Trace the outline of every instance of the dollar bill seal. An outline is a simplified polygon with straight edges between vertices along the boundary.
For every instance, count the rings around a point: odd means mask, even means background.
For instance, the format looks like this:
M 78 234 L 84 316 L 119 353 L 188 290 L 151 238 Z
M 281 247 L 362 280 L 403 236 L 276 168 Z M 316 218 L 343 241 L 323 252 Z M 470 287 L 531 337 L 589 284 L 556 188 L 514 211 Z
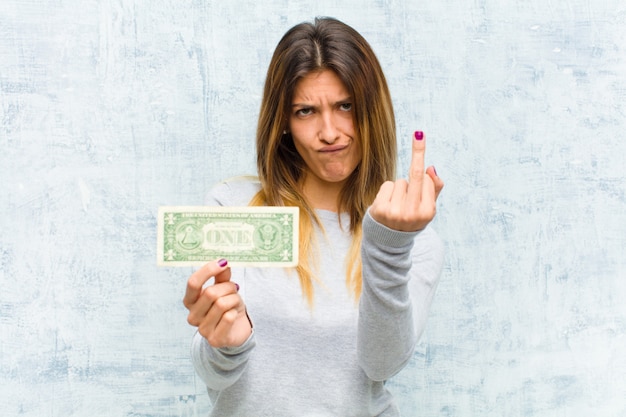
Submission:
M 220 207 L 198 206 L 165 206 L 158 209 L 157 262 L 158 266 L 200 266 L 215 259 L 226 258 L 231 266 L 280 267 L 293 267 L 298 265 L 298 247 L 299 209 L 295 207 Z

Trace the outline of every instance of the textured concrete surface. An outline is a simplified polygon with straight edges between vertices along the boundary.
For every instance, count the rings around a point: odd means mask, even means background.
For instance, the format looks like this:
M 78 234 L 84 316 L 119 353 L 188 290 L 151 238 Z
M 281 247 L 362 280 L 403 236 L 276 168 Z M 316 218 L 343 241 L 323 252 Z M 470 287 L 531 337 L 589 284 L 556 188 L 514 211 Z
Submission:
M 191 333 L 181 301 L 189 269 L 157 269 L 155 260 L 156 212 L 158 205 L 201 204 L 210 185 L 222 178 L 254 172 L 253 140 L 263 79 L 272 50 L 282 34 L 294 24 L 320 14 L 338 17 L 361 31 L 372 44 L 384 66 L 396 105 L 402 174 L 408 169 L 410 137 L 415 129 L 425 130 L 429 143 L 427 158 L 446 181 L 435 225 L 447 245 L 446 265 L 430 322 L 411 365 L 390 382 L 405 416 L 626 416 L 626 260 L 626 104 L 626 7 L 622 0 L 520 1 L 319 1 L 77 1 L 3 0 L 0 4 L 0 411 L 6 416 L 203 416 L 210 406 L 203 384 L 194 375 L 188 353 Z

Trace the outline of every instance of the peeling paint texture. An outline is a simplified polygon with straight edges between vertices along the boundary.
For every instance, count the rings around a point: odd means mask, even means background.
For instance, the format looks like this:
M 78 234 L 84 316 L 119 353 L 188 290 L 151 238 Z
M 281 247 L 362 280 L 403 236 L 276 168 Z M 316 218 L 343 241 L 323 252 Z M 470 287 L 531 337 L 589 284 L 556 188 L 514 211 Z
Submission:
M 2 416 L 206 416 L 211 406 L 204 387 L 192 369 L 188 351 L 192 334 L 181 300 L 190 269 L 158 269 L 155 260 L 156 216 L 158 205 L 198 205 L 212 184 L 223 178 L 255 172 L 254 136 L 263 82 L 273 48 L 287 28 L 318 15 L 332 15 L 355 27 L 370 41 L 386 72 L 398 119 L 400 174 L 408 171 L 412 131 L 423 130 L 428 138 L 427 160 L 446 182 L 434 225 L 447 245 L 446 265 L 428 326 L 409 367 L 389 382 L 404 416 L 624 417 L 626 410 L 626 8 L 623 0 L 433 1 L 252 1 L 2 0 L 0 4 L 0 405 Z

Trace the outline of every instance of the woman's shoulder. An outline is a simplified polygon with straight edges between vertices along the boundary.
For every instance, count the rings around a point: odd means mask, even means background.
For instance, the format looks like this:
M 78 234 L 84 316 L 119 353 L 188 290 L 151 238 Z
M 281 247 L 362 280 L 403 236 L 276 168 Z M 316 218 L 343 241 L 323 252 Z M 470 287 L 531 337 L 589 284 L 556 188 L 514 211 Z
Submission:
M 247 206 L 252 198 L 261 188 L 258 178 L 253 176 L 240 176 L 228 179 L 216 184 L 210 191 L 205 200 L 205 205 L 236 206 Z

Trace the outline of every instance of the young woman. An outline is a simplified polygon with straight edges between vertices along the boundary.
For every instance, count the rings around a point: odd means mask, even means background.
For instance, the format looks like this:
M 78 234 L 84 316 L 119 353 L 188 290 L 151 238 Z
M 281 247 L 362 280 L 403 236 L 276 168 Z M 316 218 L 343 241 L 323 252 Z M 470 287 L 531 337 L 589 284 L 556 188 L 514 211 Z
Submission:
M 212 416 L 398 416 L 398 410 L 383 383 L 408 364 L 423 329 L 443 264 L 443 245 L 429 225 L 435 214 L 437 198 L 444 184 L 432 167 L 424 168 L 425 137 L 416 131 L 412 139 L 412 159 L 408 180 L 395 180 L 396 136 L 392 105 L 383 72 L 370 46 L 356 30 L 332 18 L 317 18 L 314 23 L 302 23 L 289 30 L 277 45 L 267 75 L 257 131 L 258 180 L 242 179 L 224 182 L 213 189 L 207 205 L 238 206 L 244 205 L 295 206 L 300 208 L 300 264 L 293 270 L 278 268 L 231 269 L 226 258 L 208 263 L 189 278 L 183 304 L 189 309 L 188 323 L 199 328 L 192 345 L 192 359 L 197 372 L 207 386 L 213 405 Z

